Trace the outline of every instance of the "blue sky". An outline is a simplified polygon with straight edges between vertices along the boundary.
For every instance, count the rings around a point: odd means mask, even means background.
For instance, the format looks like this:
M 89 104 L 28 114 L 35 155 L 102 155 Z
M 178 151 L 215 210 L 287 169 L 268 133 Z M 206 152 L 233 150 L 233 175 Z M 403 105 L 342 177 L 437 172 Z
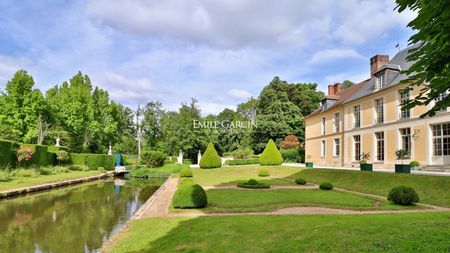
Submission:
M 70 78 L 79 70 L 91 77 L 93 83 L 109 91 L 112 99 L 131 107 L 151 101 L 161 101 L 165 108 L 174 110 L 183 102 L 188 102 L 192 96 L 197 99 L 204 115 L 219 112 L 227 107 L 231 108 L 244 101 L 250 96 L 256 96 L 276 75 L 289 82 L 315 82 L 319 84 L 319 89 L 325 91 L 328 84 L 348 79 L 357 82 L 369 77 L 369 57 L 379 53 L 386 53 L 392 57 L 398 50 L 394 47 L 399 42 L 404 48 L 412 32 L 405 25 L 416 16 L 410 12 L 397 14 L 394 0 L 349 0 L 343 1 L 321 0 L 310 1 L 288 0 L 167 0 L 163 1 L 149 0 L 113 0 L 77 1 L 45 0 L 41 1 L 27 0 L 22 1 L 2 0 L 0 4 L 0 88 L 4 88 L 6 83 L 18 69 L 25 69 L 32 74 L 39 89 L 45 90 Z

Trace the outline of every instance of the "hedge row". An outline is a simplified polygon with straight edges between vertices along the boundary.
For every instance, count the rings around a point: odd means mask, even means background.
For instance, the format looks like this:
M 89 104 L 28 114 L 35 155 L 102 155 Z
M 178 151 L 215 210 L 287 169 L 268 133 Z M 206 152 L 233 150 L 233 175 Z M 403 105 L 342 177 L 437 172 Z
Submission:
M 259 160 L 258 158 L 254 158 L 252 159 L 239 159 L 229 160 L 225 161 L 225 164 L 230 165 L 244 165 L 255 164 L 259 164 Z
M 19 144 L 16 143 L 12 141 L 4 140 L 0 139 L 0 170 L 1 168 L 10 167 L 14 167 L 16 163 L 16 154 L 15 150 L 19 148 Z
M 103 167 L 108 170 L 112 170 L 113 169 L 115 164 L 114 157 L 114 156 L 103 154 L 89 154 L 75 153 L 71 153 L 70 156 L 71 163 L 75 165 L 83 166 L 87 166 L 89 169 L 94 170 L 98 168 L 99 167 Z

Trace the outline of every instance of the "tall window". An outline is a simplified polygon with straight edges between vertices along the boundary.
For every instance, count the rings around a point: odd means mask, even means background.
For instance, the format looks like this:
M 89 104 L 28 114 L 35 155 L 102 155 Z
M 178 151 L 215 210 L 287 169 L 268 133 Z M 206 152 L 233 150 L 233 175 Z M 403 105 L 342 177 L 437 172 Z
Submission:
M 409 101 L 410 99 L 410 94 L 409 90 L 405 89 L 399 91 L 399 99 L 400 107 L 405 103 Z M 404 119 L 405 118 L 409 118 L 410 116 L 410 109 L 405 109 L 401 108 L 400 117 L 400 118 Z
M 339 132 L 340 130 L 340 113 L 335 113 L 334 116 L 334 128 L 335 132 Z
M 385 76 L 386 75 L 382 74 L 378 76 L 377 75 L 376 84 L 376 88 L 377 90 L 383 88 L 384 88 L 385 84 Z
M 360 105 L 355 106 L 353 108 L 354 124 L 354 128 L 359 128 L 361 125 L 361 118 L 360 109 Z
M 375 115 L 376 113 L 375 122 L 376 124 L 383 123 L 384 121 L 384 117 L 383 102 L 383 98 L 380 98 L 375 100 Z
M 376 159 L 379 161 L 384 161 L 384 132 L 377 132 L 375 133 L 376 141 L 376 151 L 377 151 L 376 155 Z
M 361 156 L 361 144 L 360 135 L 355 135 L 354 137 L 353 135 L 354 145 L 354 159 L 355 161 L 359 161 Z
M 434 156 L 450 156 L 450 123 L 445 123 L 447 124 L 434 125 L 432 126 L 433 134 L 433 136 Z
M 439 102 L 440 101 L 445 99 L 449 94 L 446 92 L 442 92 L 444 93 L 440 93 L 435 99 L 435 103 Z M 444 108 L 438 111 L 442 112 L 440 111 L 446 111 L 446 109 Z
M 325 135 L 325 127 L 326 129 L 325 121 L 325 117 L 322 117 L 321 124 L 321 129 L 322 135 Z
M 338 138 L 334 139 L 334 156 L 340 156 L 340 140 L 341 139 Z
M 325 157 L 326 151 L 326 145 L 325 140 L 322 140 L 321 143 L 321 157 Z
M 401 138 L 401 148 L 407 152 L 408 156 L 412 155 L 411 154 L 411 132 L 410 128 L 402 128 L 404 129 L 399 129 Z

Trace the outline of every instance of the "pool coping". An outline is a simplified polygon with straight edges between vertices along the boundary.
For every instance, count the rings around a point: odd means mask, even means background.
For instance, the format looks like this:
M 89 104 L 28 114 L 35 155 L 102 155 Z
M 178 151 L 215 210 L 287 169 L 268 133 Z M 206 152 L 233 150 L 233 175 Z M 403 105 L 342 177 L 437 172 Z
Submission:
M 101 173 L 103 174 L 91 176 L 68 180 L 60 181 L 32 186 L 3 191 L 0 192 L 0 199 L 5 198 L 36 192 L 41 191 L 72 185 L 98 180 L 100 179 L 109 177 L 109 176 L 114 174 L 113 170 L 112 172 Z

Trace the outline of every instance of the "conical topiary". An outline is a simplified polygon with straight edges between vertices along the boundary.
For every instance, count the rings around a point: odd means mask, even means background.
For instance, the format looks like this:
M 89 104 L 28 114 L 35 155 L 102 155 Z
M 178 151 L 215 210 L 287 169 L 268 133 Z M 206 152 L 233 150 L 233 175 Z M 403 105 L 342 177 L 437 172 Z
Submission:
M 281 154 L 276 145 L 272 139 L 270 139 L 267 144 L 264 150 L 259 159 L 260 163 L 260 165 L 279 165 L 283 163 L 283 159 Z
M 217 168 L 221 167 L 222 163 L 221 164 L 221 159 L 212 143 L 209 143 L 206 150 L 201 158 L 200 163 L 199 161 L 200 168 Z

